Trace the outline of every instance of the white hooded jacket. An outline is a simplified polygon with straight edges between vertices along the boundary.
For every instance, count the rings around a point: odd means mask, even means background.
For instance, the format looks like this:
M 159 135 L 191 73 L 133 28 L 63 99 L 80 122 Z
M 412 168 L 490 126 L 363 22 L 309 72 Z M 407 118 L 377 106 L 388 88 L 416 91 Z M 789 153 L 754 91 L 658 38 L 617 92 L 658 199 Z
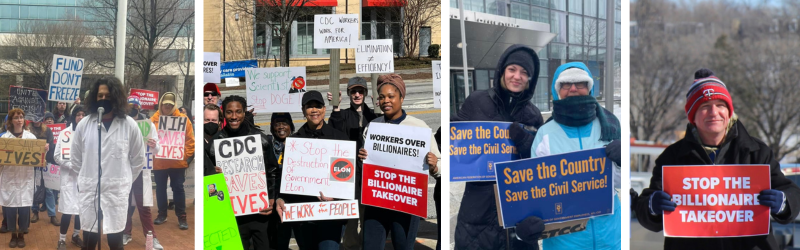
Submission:
M 120 118 L 115 116 L 108 130 L 102 128 L 102 152 L 99 157 L 101 162 L 98 162 L 98 114 L 92 114 L 79 122 L 75 131 L 71 152 L 71 159 L 72 167 L 78 174 L 79 206 L 81 221 L 81 229 L 90 232 L 98 232 L 99 223 L 96 212 L 98 208 L 97 198 L 98 170 L 98 163 L 102 163 L 102 181 L 100 187 L 100 202 L 99 207 L 103 213 L 103 231 L 105 235 L 123 231 L 126 223 L 128 207 L 128 199 L 134 178 L 138 176 L 146 162 L 145 155 L 145 145 L 140 131 L 135 121 L 130 117 Z
M 7 207 L 31 207 L 33 202 L 34 188 L 34 167 L 24 166 L 0 166 L 0 206 Z M 24 130 L 21 139 L 37 139 L 36 136 L 28 131 Z M 15 138 L 14 134 L 7 132 L 0 137 L 1 138 Z M 41 160 L 45 160 L 43 156 Z

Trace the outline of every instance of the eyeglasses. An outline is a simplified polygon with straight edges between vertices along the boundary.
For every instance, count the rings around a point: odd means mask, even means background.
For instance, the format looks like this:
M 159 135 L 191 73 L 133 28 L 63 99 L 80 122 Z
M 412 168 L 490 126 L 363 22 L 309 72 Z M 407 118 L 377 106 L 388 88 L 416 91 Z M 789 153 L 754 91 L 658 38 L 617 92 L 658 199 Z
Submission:
M 204 96 L 206 97 L 211 96 L 217 96 L 217 94 L 213 92 L 204 92 Z
M 562 90 L 566 90 L 571 89 L 571 88 L 573 85 L 578 89 L 586 89 L 588 86 L 588 82 L 581 82 L 571 83 L 567 82 L 565 83 L 561 83 L 561 88 Z

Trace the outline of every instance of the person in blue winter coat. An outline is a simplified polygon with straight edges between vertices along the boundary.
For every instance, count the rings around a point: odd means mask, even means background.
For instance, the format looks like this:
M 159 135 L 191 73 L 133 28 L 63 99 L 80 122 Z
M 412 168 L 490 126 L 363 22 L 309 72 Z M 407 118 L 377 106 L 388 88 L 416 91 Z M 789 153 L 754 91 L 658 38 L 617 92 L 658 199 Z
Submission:
M 530 102 L 538 79 L 540 66 L 538 57 L 534 50 L 523 45 L 512 45 L 502 54 L 496 68 L 493 87 L 487 90 L 479 90 L 470 94 L 456 115 L 451 117 L 451 121 L 479 121 L 514 122 L 508 133 L 523 158 L 528 158 L 535 132 L 544 122 L 539 110 Z M 505 230 L 499 225 L 497 207 L 495 201 L 495 182 L 466 182 L 455 230 L 455 249 L 538 249 L 538 239 L 545 226 L 540 219 L 533 217 L 518 224 L 516 228 Z
M 606 147 L 606 152 L 608 156 L 616 165 L 614 169 L 615 183 L 613 215 L 609 215 L 590 218 L 584 231 L 543 239 L 543 248 L 548 250 L 557 249 L 571 250 L 576 249 L 589 249 L 608 250 L 621 248 L 621 228 L 620 201 L 618 193 L 619 188 L 620 140 L 620 123 L 613 113 L 600 106 L 592 94 L 593 78 L 589 70 L 583 63 L 573 62 L 562 65 L 556 70 L 552 84 L 553 108 L 553 114 L 550 120 L 540 127 L 531 146 L 531 157 L 540 157 L 602 147 Z

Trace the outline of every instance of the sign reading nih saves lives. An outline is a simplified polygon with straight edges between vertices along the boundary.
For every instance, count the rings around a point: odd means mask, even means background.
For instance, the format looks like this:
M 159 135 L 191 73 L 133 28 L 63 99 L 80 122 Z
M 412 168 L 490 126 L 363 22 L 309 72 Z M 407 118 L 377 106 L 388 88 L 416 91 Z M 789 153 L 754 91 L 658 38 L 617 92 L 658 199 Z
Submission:
M 614 192 L 612 182 L 612 163 L 606 157 L 604 148 L 599 148 L 562 154 L 500 163 L 495 163 L 498 193 L 501 211 L 501 217 L 504 228 L 514 227 L 519 222 L 530 216 L 540 217 L 546 224 L 561 222 L 612 214 Z

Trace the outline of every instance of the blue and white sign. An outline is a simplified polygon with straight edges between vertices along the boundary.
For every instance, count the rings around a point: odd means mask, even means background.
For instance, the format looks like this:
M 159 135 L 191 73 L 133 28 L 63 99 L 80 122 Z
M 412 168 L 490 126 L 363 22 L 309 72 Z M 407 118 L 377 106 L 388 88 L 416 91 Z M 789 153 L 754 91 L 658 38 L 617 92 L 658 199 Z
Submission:
M 249 68 L 257 68 L 258 66 L 257 60 L 244 60 L 242 61 L 233 61 L 223 62 L 221 65 L 221 78 L 241 77 L 245 77 L 245 73 L 244 69 Z
M 450 122 L 450 182 L 486 181 L 495 181 L 495 176 L 494 163 L 515 160 L 519 159 L 519 155 L 513 141 L 509 139 L 508 130 L 512 123 L 504 122 Z

